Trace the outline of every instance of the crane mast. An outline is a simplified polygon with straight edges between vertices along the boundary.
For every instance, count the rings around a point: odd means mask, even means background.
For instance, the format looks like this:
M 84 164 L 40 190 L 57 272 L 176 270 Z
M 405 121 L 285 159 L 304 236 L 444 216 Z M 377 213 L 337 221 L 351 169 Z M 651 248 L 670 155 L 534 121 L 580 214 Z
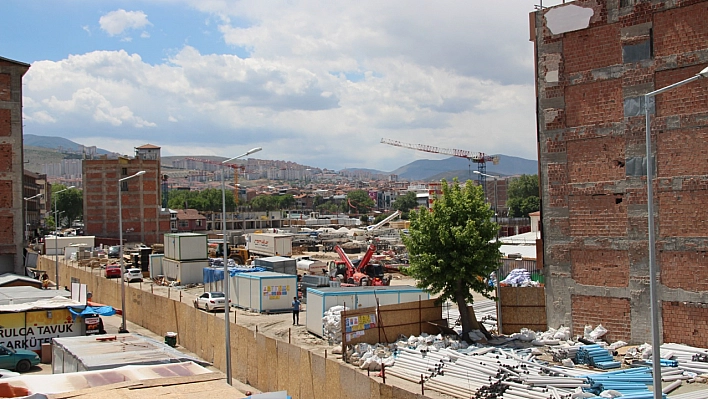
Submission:
M 496 165 L 499 161 L 499 157 L 487 155 L 483 153 L 457 149 L 442 148 L 434 146 L 422 144 L 412 144 L 390 139 L 382 138 L 381 143 L 425 152 L 448 155 L 468 159 L 469 161 L 478 164 L 477 168 L 480 173 L 478 176 L 478 184 L 486 191 L 486 163 L 491 162 Z

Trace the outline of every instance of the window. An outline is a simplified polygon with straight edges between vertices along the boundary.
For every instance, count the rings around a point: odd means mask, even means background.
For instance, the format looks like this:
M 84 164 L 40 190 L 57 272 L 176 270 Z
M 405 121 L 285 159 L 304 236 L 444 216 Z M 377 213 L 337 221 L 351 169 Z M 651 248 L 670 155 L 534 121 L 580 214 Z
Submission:
M 128 172 L 127 174 L 127 168 L 122 168 L 121 171 L 121 175 L 123 176 L 127 176 Z
M 182 220 L 184 221 L 179 221 L 179 226 L 182 227 L 189 227 L 189 223 L 190 222 Z
M 202 227 L 202 221 L 203 220 L 199 219 L 197 220 L 196 221 L 196 226 L 198 227 Z
M 128 182 L 126 181 L 122 181 L 121 183 L 120 181 L 121 187 L 121 191 L 125 191 L 124 192 L 128 191 Z

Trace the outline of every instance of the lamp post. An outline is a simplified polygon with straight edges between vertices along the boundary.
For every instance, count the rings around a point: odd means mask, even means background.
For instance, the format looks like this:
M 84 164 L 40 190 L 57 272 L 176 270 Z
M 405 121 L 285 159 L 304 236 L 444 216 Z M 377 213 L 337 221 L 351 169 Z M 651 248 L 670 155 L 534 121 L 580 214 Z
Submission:
M 648 228 L 649 265 L 650 283 L 650 288 L 652 335 L 652 354 L 653 386 L 654 398 L 658 399 L 662 397 L 662 393 L 660 357 L 660 344 L 661 340 L 660 336 L 658 314 L 657 271 L 655 249 L 656 241 L 654 227 L 654 214 L 652 174 L 653 173 L 651 157 L 651 128 L 649 106 L 649 101 L 657 95 L 702 78 L 708 78 L 708 66 L 697 74 L 689 78 L 654 91 L 648 93 L 644 95 L 645 120 L 646 124 L 646 136 L 647 194 Z
M 223 287 L 225 298 L 225 344 L 226 364 L 227 384 L 232 385 L 230 335 L 230 311 L 228 273 L 228 246 L 226 232 L 226 219 L 225 214 L 226 210 L 225 199 L 225 164 L 237 159 L 241 158 L 262 150 L 262 147 L 256 147 L 243 154 L 226 160 L 221 163 L 222 206 L 222 223 L 223 245 L 222 251 L 224 266 L 223 265 L 224 279 Z
M 25 242 L 28 243 L 29 241 L 29 229 L 28 212 L 27 208 L 28 204 L 26 202 L 24 212 L 25 210 L 25 216 L 24 220 L 25 226 Z M 40 193 L 30 197 L 23 197 L 24 201 L 27 202 L 33 199 L 43 196 L 43 195 L 44 194 Z
M 60 286 L 59 281 L 59 276 L 58 257 L 59 253 L 58 248 L 58 230 L 59 226 L 58 213 L 57 203 L 58 199 L 58 194 L 63 192 L 74 188 L 76 186 L 71 186 L 53 193 L 54 199 L 55 230 L 54 234 L 55 236 L 55 272 L 56 288 L 58 291 Z
M 501 306 L 500 287 L 501 267 L 498 267 L 496 274 L 496 284 L 495 284 L 497 300 L 497 329 L 499 334 L 503 333 L 502 332 L 502 321 Z M 495 224 L 499 225 L 498 224 L 498 203 L 497 186 L 498 176 L 491 175 L 474 170 L 473 173 L 486 177 L 494 179 L 495 215 L 494 213 L 495 220 Z M 499 231 L 497 228 L 496 238 L 495 242 L 499 242 Z
M 121 183 L 132 178 L 145 174 L 145 171 L 140 171 L 132 175 L 122 178 L 118 180 L 118 194 L 119 238 L 119 257 L 121 269 L 121 291 L 122 323 L 119 329 L 119 333 L 128 333 L 126 319 L 125 290 L 125 264 L 123 254 L 123 238 L 122 215 L 122 196 Z

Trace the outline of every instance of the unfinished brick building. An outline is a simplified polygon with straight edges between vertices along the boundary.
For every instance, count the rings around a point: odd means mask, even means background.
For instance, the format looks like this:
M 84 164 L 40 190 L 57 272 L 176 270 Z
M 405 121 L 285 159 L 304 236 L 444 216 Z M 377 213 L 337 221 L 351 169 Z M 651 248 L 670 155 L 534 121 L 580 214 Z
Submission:
M 163 242 L 163 234 L 170 231 L 170 216 L 168 211 L 163 210 L 161 206 L 160 167 L 160 147 L 147 144 L 135 149 L 135 158 L 123 157 L 116 159 L 106 159 L 82 160 L 83 188 L 84 226 L 86 235 L 94 235 L 101 238 L 119 239 L 118 198 L 118 189 L 119 179 L 130 176 L 140 171 L 145 171 L 145 174 L 122 182 L 121 187 L 123 238 L 126 243 L 143 243 L 147 245 Z
M 651 340 L 645 140 L 644 94 L 695 75 L 708 65 L 708 1 L 580 0 L 531 13 L 531 35 L 535 44 L 539 157 L 542 194 L 542 232 L 549 326 L 571 325 L 574 334 L 581 334 L 585 324 L 602 324 L 609 330 L 608 339 L 639 343 Z M 655 211 L 661 330 L 663 342 L 678 342 L 705 347 L 708 335 L 708 79 L 702 79 L 660 95 L 650 105 L 652 133 Z
M 0 273 L 23 273 L 24 208 L 23 189 L 23 138 L 22 115 L 22 78 L 31 65 L 0 57 Z

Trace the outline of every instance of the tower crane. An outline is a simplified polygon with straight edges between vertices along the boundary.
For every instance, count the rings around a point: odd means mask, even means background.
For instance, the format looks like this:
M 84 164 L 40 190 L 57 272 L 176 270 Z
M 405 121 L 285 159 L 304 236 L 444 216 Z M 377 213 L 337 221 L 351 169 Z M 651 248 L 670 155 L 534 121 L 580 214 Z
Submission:
M 486 194 L 486 163 L 491 162 L 495 165 L 499 163 L 499 158 L 496 156 L 492 156 L 477 152 L 473 152 L 465 150 L 455 149 L 441 148 L 433 146 L 421 144 L 412 144 L 390 139 L 382 138 L 380 143 L 421 151 L 439 154 L 444 154 L 467 159 L 472 163 L 476 163 L 479 172 L 478 177 L 478 184 L 481 185 Z
M 244 171 L 245 167 L 241 165 L 233 164 L 222 164 L 222 162 L 205 159 L 187 157 L 184 159 L 207 164 L 217 165 L 221 166 L 222 165 L 234 169 L 234 196 L 235 204 L 238 205 L 239 201 L 239 196 L 238 173 L 239 175 L 238 169 Z

